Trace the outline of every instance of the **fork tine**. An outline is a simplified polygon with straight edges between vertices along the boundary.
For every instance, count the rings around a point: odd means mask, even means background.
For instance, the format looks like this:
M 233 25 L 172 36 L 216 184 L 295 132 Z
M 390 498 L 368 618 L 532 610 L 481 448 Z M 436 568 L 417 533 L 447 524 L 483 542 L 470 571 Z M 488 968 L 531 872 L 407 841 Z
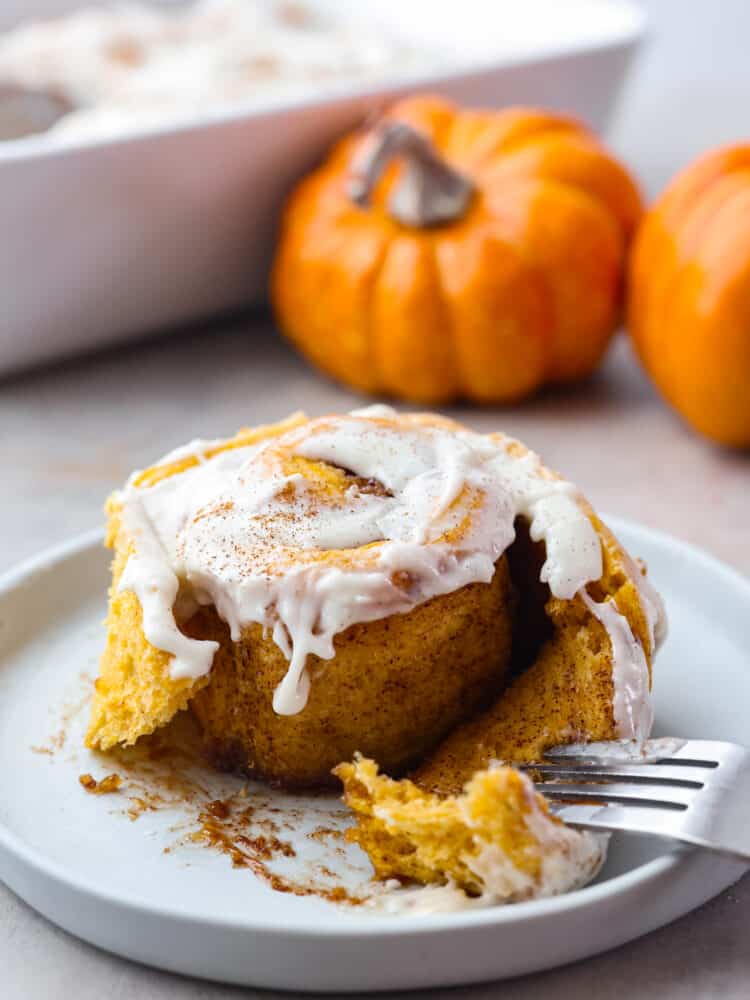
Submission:
M 677 766 L 694 766 L 706 768 L 714 768 L 735 751 L 735 745 L 724 741 L 668 738 L 647 740 L 642 747 L 628 740 L 571 744 L 564 744 L 549 748 L 543 756 L 546 761 L 562 764 L 610 766 L 629 765 L 638 766 L 657 763 L 671 763 Z
M 555 815 L 567 823 L 578 828 L 606 832 L 635 832 L 670 838 L 679 837 L 683 835 L 679 827 L 680 819 L 685 813 L 644 806 L 630 806 L 618 804 L 604 805 L 595 803 L 562 805 L 555 802 Z
M 558 763 L 608 765 L 646 764 L 674 758 L 681 752 L 686 744 L 684 739 L 671 738 L 649 739 L 643 745 L 632 740 L 596 741 L 587 743 L 565 744 L 552 747 L 545 751 L 544 759 Z
M 555 782 L 538 782 L 534 785 L 539 792 L 549 798 L 596 802 L 605 805 L 612 802 L 621 802 L 657 808 L 685 810 L 694 800 L 700 789 L 669 786 L 659 788 L 623 782 L 615 782 L 603 784 L 587 784 L 583 782 Z
M 696 765 L 713 768 L 717 766 L 730 755 L 736 751 L 736 744 L 721 741 L 699 740 L 687 740 L 682 746 L 670 759 L 682 765 Z
M 645 754 L 633 753 L 630 745 L 602 743 L 582 754 L 577 746 L 555 756 L 556 762 L 529 766 L 526 770 L 540 772 L 544 780 L 534 786 L 548 798 L 555 814 L 565 821 L 584 829 L 646 833 L 670 838 L 710 849 L 748 864 L 750 860 L 750 748 L 728 742 L 692 740 L 681 742 L 679 748 L 662 757 L 656 754 L 653 743 L 646 745 Z
M 671 766 L 667 764 L 624 764 L 620 765 L 568 764 L 549 764 L 544 763 L 527 765 L 522 769 L 540 773 L 546 779 L 559 778 L 583 781 L 595 781 L 599 782 L 623 780 L 650 785 L 670 785 L 696 788 L 703 787 L 706 779 L 706 769 L 687 766 Z

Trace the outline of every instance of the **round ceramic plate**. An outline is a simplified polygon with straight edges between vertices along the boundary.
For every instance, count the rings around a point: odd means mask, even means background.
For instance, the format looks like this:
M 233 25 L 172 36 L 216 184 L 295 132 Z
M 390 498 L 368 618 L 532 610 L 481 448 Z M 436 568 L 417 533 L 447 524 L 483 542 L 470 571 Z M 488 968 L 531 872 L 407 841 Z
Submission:
M 165 969 L 239 984 L 312 991 L 362 991 L 459 984 L 517 975 L 580 959 L 631 940 L 691 910 L 735 881 L 746 869 L 736 862 L 642 838 L 614 838 L 609 861 L 594 885 L 558 898 L 452 914 L 390 917 L 350 903 L 361 895 L 369 874 L 367 859 L 341 839 L 345 814 L 336 797 L 284 797 L 202 769 L 188 756 L 177 761 L 159 745 L 112 760 L 82 748 L 90 687 L 102 640 L 109 563 L 98 534 L 87 536 L 36 559 L 0 580 L 0 876 L 12 890 L 56 924 L 101 948 Z M 703 554 L 673 539 L 612 519 L 612 526 L 629 549 L 646 560 L 671 614 L 671 633 L 654 671 L 658 734 L 743 741 L 746 737 L 746 707 L 750 702 L 750 582 Z M 116 772 L 121 786 L 111 794 L 88 794 L 78 779 L 88 773 L 96 780 Z

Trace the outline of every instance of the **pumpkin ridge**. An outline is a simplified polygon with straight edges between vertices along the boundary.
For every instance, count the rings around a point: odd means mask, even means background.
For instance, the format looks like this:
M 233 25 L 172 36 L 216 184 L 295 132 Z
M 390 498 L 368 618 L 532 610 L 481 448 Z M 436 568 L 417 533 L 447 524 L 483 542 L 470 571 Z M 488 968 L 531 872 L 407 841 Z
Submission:
M 464 167 L 476 172 L 482 180 L 489 179 L 496 169 L 500 174 L 505 166 L 505 161 L 533 146 L 537 143 L 556 136 L 563 137 L 576 134 L 574 129 L 567 130 L 559 128 L 541 129 L 536 132 L 516 138 L 509 143 L 501 137 L 497 146 L 489 146 L 481 151 L 479 157 L 469 159 L 471 151 L 467 151 L 467 158 Z
M 665 230 L 660 232 L 664 273 L 658 285 L 651 290 L 649 301 L 644 307 L 642 326 L 638 335 L 642 343 L 642 355 L 651 367 L 661 387 L 664 376 L 673 368 L 673 358 L 664 350 L 670 325 L 671 304 L 684 278 L 684 271 L 692 266 L 692 256 L 721 218 L 723 226 L 734 217 L 733 201 L 743 195 L 743 189 L 734 183 L 744 173 L 750 180 L 750 169 L 743 168 L 715 178 L 701 189 L 695 200 L 673 227 L 672 239 Z M 677 350 L 680 345 L 673 342 L 672 346 Z M 669 394 L 670 401 L 674 403 L 673 397 Z
M 542 385 L 555 382 L 554 367 L 554 345 L 557 323 L 557 313 L 555 300 L 545 268 L 539 266 L 533 255 L 529 251 L 524 241 L 514 240 L 513 245 L 516 252 L 524 264 L 533 281 L 540 289 L 541 306 L 549 315 L 549 322 L 544 330 L 544 340 L 545 346 L 543 371 L 539 381 Z M 496 238 L 508 239 L 501 226 L 497 227 Z M 495 225 L 499 220 L 493 217 L 492 222 L 491 232 L 495 233 Z
M 730 171 L 719 177 L 713 179 L 711 183 L 704 187 L 686 212 L 677 222 L 675 228 L 676 246 L 680 256 L 692 254 L 699 248 L 707 230 L 714 227 L 719 213 L 723 213 L 734 198 L 744 194 L 747 190 L 746 186 L 750 179 L 750 162 L 747 166 Z M 710 213 L 706 215 L 705 225 L 701 231 L 696 224 L 697 217 L 707 212 L 707 204 L 718 197 L 717 192 L 723 195 Z
M 679 226 L 682 213 L 688 210 L 693 200 L 698 200 L 722 175 L 722 170 L 732 170 L 739 166 L 744 168 L 750 164 L 750 146 L 733 147 L 726 145 L 705 154 L 671 180 L 655 205 L 643 220 L 636 237 L 629 267 L 629 282 L 631 289 L 628 313 L 628 321 L 635 347 L 644 362 L 642 335 L 650 302 L 653 300 L 653 290 L 646 279 L 652 271 L 651 259 L 658 260 L 668 234 Z
M 641 214 L 641 198 L 636 186 L 625 171 L 607 153 L 605 149 L 595 138 L 584 133 L 554 131 L 539 138 L 535 145 L 538 153 L 546 153 L 549 162 L 539 157 L 531 159 L 535 147 L 522 148 L 499 160 L 496 164 L 480 172 L 479 179 L 483 186 L 508 184 L 514 179 L 529 178 L 542 181 L 554 181 L 597 200 L 611 215 L 623 235 L 624 241 L 628 242 Z M 560 163 L 552 160 L 556 153 L 564 172 L 564 161 L 580 159 L 581 155 L 591 157 L 587 173 L 575 174 L 562 172 Z M 591 173 L 605 175 L 605 184 L 599 184 Z
M 587 130 L 580 124 L 573 120 L 567 121 L 563 119 L 551 119 L 545 124 L 540 123 L 539 128 L 505 140 L 498 150 L 498 155 L 510 156 L 536 142 L 557 136 L 574 136 L 589 137 Z
M 568 137 L 578 135 L 577 130 L 572 125 L 566 129 L 555 125 L 554 127 L 546 128 L 541 127 L 536 131 L 510 139 L 502 139 L 499 145 L 482 152 L 481 158 L 475 161 L 474 169 L 481 172 L 490 169 L 490 164 L 493 159 L 497 161 L 494 166 L 500 170 L 505 165 L 505 161 L 526 150 L 537 143 L 548 139 Z
M 494 161 L 499 161 L 548 135 L 577 133 L 581 127 L 573 121 L 568 122 L 531 109 L 530 114 L 540 116 L 531 123 L 522 124 L 516 112 L 522 109 L 512 108 L 494 117 L 491 112 L 477 114 L 476 118 L 467 122 L 467 112 L 454 120 L 452 127 L 448 130 L 440 147 L 441 152 L 455 166 L 470 171 L 480 173 Z M 491 127 L 488 123 L 493 118 L 497 119 Z M 473 134 L 467 134 L 468 127 L 472 129 Z
M 664 191 L 655 207 L 668 228 L 679 225 L 683 213 L 709 189 L 724 176 L 750 167 L 750 145 L 736 146 L 727 145 L 706 154 L 677 174 Z
M 334 258 L 346 253 L 352 242 L 358 243 L 362 237 L 352 225 L 353 208 L 340 196 L 338 179 L 331 179 L 322 167 L 308 177 L 290 200 L 281 223 L 282 233 L 293 233 L 293 240 L 282 241 L 282 251 L 277 256 L 271 278 L 271 293 L 287 337 L 296 344 L 304 343 L 303 317 L 305 312 L 304 299 L 309 290 L 309 276 L 300 266 L 299 252 L 320 242 L 321 234 L 330 245 L 334 241 L 338 251 Z M 348 351 L 332 354 L 319 337 L 311 349 L 311 361 L 322 371 L 339 381 L 355 380 L 362 391 L 376 391 L 368 365 L 360 358 Z M 377 229 L 381 231 L 380 243 L 385 243 L 387 235 L 375 218 L 370 223 L 374 239 L 378 238 Z M 369 357 L 371 350 L 370 338 L 359 339 Z M 326 276 L 327 281 L 338 280 L 331 270 Z M 355 315 L 367 319 L 370 314 L 357 311 Z M 377 263 L 382 256 L 382 246 L 378 246 Z M 326 274 L 316 264 L 317 274 Z M 293 296 L 284 290 L 295 289 Z
M 596 211 L 600 213 L 603 219 L 605 216 L 611 225 L 611 229 L 616 233 L 620 243 L 621 251 L 624 255 L 627 245 L 627 238 L 622 224 L 610 207 L 603 199 L 596 194 L 564 179 L 553 177 L 540 176 L 534 180 L 541 185 L 551 185 L 559 189 L 564 189 L 582 202 L 595 207 Z
M 546 286 L 545 276 L 536 269 L 517 241 L 511 239 L 493 217 L 485 217 L 481 229 L 473 234 L 471 250 L 467 249 L 455 235 L 446 235 L 437 244 L 437 258 L 444 298 L 454 334 L 454 343 L 465 394 L 478 401 L 507 403 L 516 401 L 541 384 L 548 376 L 549 352 L 553 314 L 551 296 Z M 485 311 L 488 288 L 477 291 L 476 286 L 467 293 L 468 284 L 459 285 L 450 293 L 449 288 L 455 281 L 455 265 L 458 259 L 465 265 L 470 252 L 486 260 L 494 245 L 494 253 L 501 249 L 524 276 L 520 287 L 526 298 L 525 330 L 527 343 L 519 345 L 522 355 L 534 341 L 528 338 L 532 331 L 537 335 L 537 350 L 526 357 L 527 364 L 520 366 L 524 374 L 523 382 L 510 388 L 505 384 L 501 390 L 496 381 L 490 392 L 486 383 L 481 384 L 489 366 L 478 379 L 476 371 L 466 364 L 467 358 L 476 356 L 476 346 L 469 348 L 460 344 L 473 324 L 466 324 L 464 313 L 467 303 L 483 303 L 480 313 Z M 516 306 L 520 307 L 519 292 L 516 288 Z M 480 266 L 475 273 L 475 277 L 482 271 Z M 533 301 L 533 307 L 529 311 L 529 301 Z M 529 368 L 529 361 L 533 361 L 533 367 Z
M 695 255 L 699 263 L 710 264 L 715 257 L 719 258 L 723 268 L 722 281 L 706 285 L 706 293 L 714 294 L 715 288 L 724 289 L 738 280 L 748 270 L 750 257 L 750 169 L 745 172 L 745 187 L 734 191 L 720 210 L 714 214 L 700 247 L 696 248 Z M 738 255 L 735 251 L 738 245 L 746 252 Z M 702 303 L 701 307 L 709 306 L 713 303 Z M 729 220 L 740 224 L 730 225 Z
M 738 447 L 747 447 L 750 443 L 750 403 L 746 392 L 747 380 L 746 373 L 750 365 L 750 346 L 745 335 L 746 326 L 740 324 L 739 335 L 737 322 L 732 315 L 732 307 L 739 299 L 743 317 L 750 313 L 750 263 L 745 265 L 744 273 L 736 274 L 724 283 L 713 310 L 706 311 L 700 307 L 705 291 L 690 280 L 700 274 L 699 264 L 694 262 L 687 265 L 682 274 L 683 285 L 678 285 L 673 306 L 670 310 L 682 335 L 679 343 L 680 353 L 672 359 L 673 367 L 654 379 L 663 397 L 697 430 L 723 444 Z M 718 326 L 724 343 L 719 347 L 723 360 L 715 364 Z M 724 403 L 727 397 L 735 401 L 728 414 Z M 749 259 L 745 247 L 745 261 Z M 747 240 L 747 231 L 742 236 Z
M 385 381 L 383 373 L 379 365 L 376 348 L 376 333 L 372 306 L 379 280 L 390 248 L 393 241 L 393 236 L 389 234 L 384 237 L 381 249 L 375 264 L 364 286 L 363 299 L 364 303 L 363 310 L 363 328 L 366 334 L 368 363 L 374 375 L 374 382 L 376 386 L 383 386 Z
M 454 370 L 457 374 L 456 381 L 456 393 L 459 397 L 467 394 L 469 382 L 456 340 L 456 324 L 445 283 L 445 277 L 440 253 L 441 239 L 438 235 L 435 240 L 431 241 L 431 254 L 435 270 L 436 280 L 436 288 L 440 298 L 440 311 L 443 316 L 445 325 L 446 339 L 450 344 Z
M 456 342 L 454 319 L 449 303 L 444 281 L 444 277 L 438 251 L 440 237 L 436 233 L 436 238 L 430 241 L 430 254 L 436 280 L 436 291 L 439 297 L 441 314 L 443 319 L 445 334 L 445 340 L 449 344 L 452 361 L 452 370 L 457 374 L 455 380 L 455 394 L 462 397 L 466 391 L 466 380 Z
M 404 227 L 390 242 L 372 292 L 370 316 L 374 361 L 383 389 L 390 394 L 415 401 L 429 403 L 454 398 L 461 387 L 457 383 L 455 366 L 446 362 L 446 352 L 454 356 L 453 343 L 437 336 L 446 318 L 445 299 L 441 286 L 433 239 L 423 239 Z M 432 319 L 429 335 L 425 336 L 425 323 L 431 315 Z M 411 329 L 411 336 L 405 341 L 403 332 Z M 384 363 L 387 358 L 393 362 L 390 368 Z M 382 286 L 387 277 L 392 286 Z
M 712 187 L 703 191 L 698 202 L 682 221 L 682 236 L 692 223 L 694 231 L 687 234 L 687 242 L 682 247 L 676 232 L 676 253 L 668 283 L 660 288 L 661 298 L 652 304 L 652 312 L 657 313 L 646 329 L 645 337 L 649 338 L 656 334 L 651 344 L 651 364 L 657 384 L 673 405 L 680 406 L 680 393 L 673 389 L 670 373 L 676 370 L 678 357 L 685 345 L 681 342 L 670 341 L 665 337 L 657 340 L 659 331 L 670 331 L 676 304 L 682 306 L 683 287 L 691 281 L 703 259 L 709 260 L 711 251 L 715 251 L 720 241 L 725 244 L 743 234 L 741 230 L 731 224 L 738 216 L 738 204 L 748 200 L 748 187 L 727 186 L 718 204 L 713 204 L 720 181 L 717 180 Z M 705 287 L 693 302 L 692 308 L 697 312 L 703 312 L 705 305 L 700 299 L 707 293 Z M 722 275 L 721 289 L 725 289 L 737 276 Z M 724 176 L 721 181 L 739 180 L 735 171 Z M 673 349 L 671 355 L 665 347 L 670 342 Z M 750 182 L 750 170 L 745 170 L 746 179 Z
M 538 250 L 531 250 L 525 230 L 519 231 L 516 217 L 509 213 L 510 201 L 504 197 L 505 191 L 494 199 L 488 196 L 487 205 L 493 217 L 502 228 L 504 219 L 512 226 L 508 234 L 515 233 L 515 243 L 525 260 L 532 262 L 535 270 L 542 278 L 552 304 L 553 320 L 550 342 L 550 355 L 547 362 L 547 378 L 553 382 L 565 382 L 580 377 L 578 370 L 579 362 L 571 366 L 562 349 L 568 340 L 577 340 L 581 337 L 580 328 L 581 317 L 579 311 L 574 311 L 577 332 L 574 339 L 561 322 L 571 314 L 570 306 L 561 302 L 559 291 L 559 260 L 540 261 Z M 514 188 L 513 208 L 520 208 L 523 216 L 528 218 L 528 206 L 530 202 L 557 192 L 558 198 L 563 192 L 573 205 L 577 204 L 589 217 L 589 224 L 584 231 L 588 232 L 591 220 L 597 217 L 601 233 L 606 232 L 612 241 L 613 259 L 617 258 L 618 267 L 613 269 L 617 281 L 613 308 L 621 307 L 623 292 L 621 265 L 626 248 L 626 241 L 620 225 L 608 208 L 597 198 L 578 188 L 555 179 L 519 177 Z M 613 320 L 611 315 L 604 315 L 585 332 L 582 339 L 597 341 L 592 347 L 592 353 L 584 367 L 590 371 L 600 360 L 609 343 Z M 571 245 L 579 245 L 578 233 L 571 235 Z M 601 284 L 589 282 L 590 287 L 599 288 Z M 586 303 L 591 304 L 593 297 L 588 295 Z
M 550 187 L 559 191 L 564 191 L 581 201 L 593 207 L 602 217 L 606 216 L 608 223 L 617 234 L 623 255 L 627 247 L 627 237 L 622 224 L 616 215 L 602 198 L 579 185 L 562 178 L 539 175 L 535 173 L 528 174 L 508 175 L 508 184 L 503 186 L 502 193 L 497 195 L 490 193 L 486 197 L 487 203 L 490 207 L 502 204 L 506 200 L 505 195 L 512 192 L 516 196 L 525 188 L 538 187 Z
M 632 343 L 657 390 L 692 428 L 717 443 L 735 448 L 750 448 L 750 396 L 747 389 L 750 372 L 750 143 L 721 146 L 688 164 L 667 186 L 646 217 L 637 237 L 631 262 L 629 313 L 629 328 Z

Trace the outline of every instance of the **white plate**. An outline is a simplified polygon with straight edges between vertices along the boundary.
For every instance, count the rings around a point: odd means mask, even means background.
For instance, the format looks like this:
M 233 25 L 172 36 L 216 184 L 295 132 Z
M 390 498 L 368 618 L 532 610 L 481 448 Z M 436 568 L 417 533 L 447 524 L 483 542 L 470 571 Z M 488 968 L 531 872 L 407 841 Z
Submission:
M 71 711 L 71 700 L 81 693 L 81 671 L 94 673 L 101 642 L 108 563 L 97 533 L 41 556 L 0 580 L 0 876 L 13 891 L 54 922 L 97 946 L 164 969 L 240 984 L 313 991 L 379 990 L 457 984 L 517 975 L 579 959 L 631 940 L 691 910 L 741 877 L 745 866 L 698 851 L 671 850 L 659 841 L 616 839 L 608 864 L 596 884 L 563 897 L 453 915 L 385 917 L 307 897 L 274 892 L 247 870 L 233 868 L 225 854 L 179 841 L 186 828 L 180 805 L 144 815 L 132 823 L 122 814 L 124 795 L 88 796 L 77 782 L 82 771 L 101 776 L 113 765 L 79 746 L 86 713 Z M 750 701 L 750 582 L 704 554 L 669 537 L 612 519 L 611 523 L 629 549 L 645 558 L 667 602 L 673 629 L 655 670 L 658 734 L 746 740 L 746 709 Z M 290 837 L 299 851 L 286 870 L 302 877 L 327 849 L 304 835 L 330 813 L 338 824 L 342 810 L 334 798 L 307 800 L 316 813 Z M 367 867 L 362 856 L 332 852 L 326 860 L 351 887 L 361 880 Z M 49 745 L 64 716 L 67 743 L 52 754 L 31 751 Z M 210 796 L 238 788 L 239 779 L 216 775 Z
M 433 91 L 463 103 L 493 107 L 514 104 L 538 105 L 575 113 L 599 130 L 606 124 L 644 31 L 644 12 L 630 0 L 464 0 L 459 4 L 429 0 L 379 0 L 357 5 L 358 14 L 387 28 L 389 34 L 421 49 L 455 54 L 447 61 L 439 55 L 423 70 L 313 89 L 306 98 L 279 98 L 257 107 L 251 105 L 117 138 L 91 138 L 58 148 L 43 137 L 0 143 L 0 300 L 4 305 L 0 336 L 0 373 L 68 353 L 86 350 L 246 305 L 263 297 L 281 206 L 292 185 L 320 159 L 334 139 L 406 92 Z M 0 0 L 0 26 L 17 19 L 82 6 L 80 0 Z M 316 0 L 333 13 L 352 8 L 351 0 Z

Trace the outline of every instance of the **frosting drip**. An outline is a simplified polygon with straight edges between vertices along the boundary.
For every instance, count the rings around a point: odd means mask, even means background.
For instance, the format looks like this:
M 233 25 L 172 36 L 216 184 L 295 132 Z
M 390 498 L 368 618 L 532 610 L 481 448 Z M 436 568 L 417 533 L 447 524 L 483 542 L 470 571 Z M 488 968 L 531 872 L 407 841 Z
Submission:
M 540 574 L 554 596 L 568 600 L 579 592 L 611 634 L 614 659 L 629 677 L 616 706 L 618 721 L 647 696 L 648 676 L 644 654 L 614 606 L 592 605 L 583 588 L 602 576 L 602 546 L 570 483 L 550 477 L 534 453 L 521 453 L 516 443 L 500 435 L 482 436 L 442 420 L 398 413 L 378 405 L 346 415 L 310 420 L 259 444 L 231 448 L 206 457 L 211 443 L 196 442 L 166 458 L 196 456 L 198 463 L 153 485 L 139 485 L 135 475 L 120 495 L 123 525 L 134 545 L 119 586 L 136 593 L 143 609 L 144 632 L 150 644 L 171 654 L 171 677 L 199 677 L 210 671 L 216 643 L 188 639 L 177 625 L 202 605 L 213 604 L 236 642 L 251 622 L 267 628 L 290 665 L 273 698 L 278 714 L 295 714 L 304 708 L 309 694 L 308 657 L 333 658 L 335 636 L 352 625 L 406 612 L 422 602 L 475 582 L 490 582 L 496 561 L 515 539 L 514 523 L 518 515 L 528 519 L 532 539 L 545 542 L 547 558 Z
M 588 608 L 606 630 L 611 642 L 613 670 L 613 708 L 618 737 L 642 743 L 649 737 L 653 723 L 653 711 L 650 695 L 648 663 L 641 645 L 635 637 L 628 621 L 618 610 L 614 599 L 610 598 L 601 603 L 594 602 L 583 589 L 580 595 Z

